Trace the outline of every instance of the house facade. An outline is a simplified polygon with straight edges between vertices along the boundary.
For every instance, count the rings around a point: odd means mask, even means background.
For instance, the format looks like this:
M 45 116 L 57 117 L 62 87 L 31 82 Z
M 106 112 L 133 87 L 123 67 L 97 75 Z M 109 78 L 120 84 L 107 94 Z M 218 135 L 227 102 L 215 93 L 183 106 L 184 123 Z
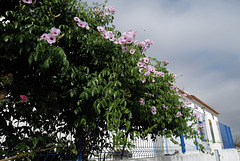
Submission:
M 186 106 L 186 108 L 191 108 L 199 121 L 197 122 L 203 126 L 203 132 L 199 131 L 201 135 L 204 135 L 204 140 L 199 140 L 195 137 L 195 141 L 197 141 L 204 146 L 205 150 L 211 154 L 212 158 L 208 153 L 204 155 L 209 155 L 205 157 L 208 161 L 212 160 L 217 161 L 239 161 L 237 150 L 235 149 L 230 128 L 227 126 L 219 122 L 218 117 L 219 113 L 212 108 L 194 95 L 191 95 L 179 89 L 179 94 L 185 94 L 186 97 L 181 97 L 181 101 L 189 103 Z M 164 154 L 161 155 L 167 155 L 172 156 L 178 154 L 181 159 L 185 157 L 186 161 L 189 156 L 193 157 L 193 158 L 204 154 L 201 154 L 198 146 L 193 143 L 194 140 L 187 140 L 182 136 L 175 139 L 182 145 L 180 146 L 173 144 L 170 140 L 166 138 L 162 138 L 161 142 L 164 149 Z M 176 157 L 172 160 L 176 160 L 177 155 Z

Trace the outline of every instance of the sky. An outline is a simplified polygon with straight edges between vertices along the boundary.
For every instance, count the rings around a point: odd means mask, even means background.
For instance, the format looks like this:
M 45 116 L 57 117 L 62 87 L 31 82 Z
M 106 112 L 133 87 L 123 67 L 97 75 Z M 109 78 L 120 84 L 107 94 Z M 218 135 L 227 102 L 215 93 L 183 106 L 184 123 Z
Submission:
M 131 30 L 139 32 L 136 39 L 140 41 L 147 39 L 154 41 L 154 45 L 145 53 L 149 56 L 160 60 L 167 59 L 170 63 L 167 68 L 173 73 L 177 75 L 177 79 L 175 85 L 191 94 L 196 96 L 215 110 L 220 113 L 218 117 L 219 121 L 231 127 L 233 137 L 240 136 L 240 107 L 239 103 L 240 95 L 240 7 L 240 0 L 234 0 L 167 0 L 109 0 L 108 5 L 116 7 L 116 11 L 115 15 L 114 24 L 119 31 L 124 32 Z M 94 2 L 104 2 L 104 0 L 88 0 L 89 3 Z

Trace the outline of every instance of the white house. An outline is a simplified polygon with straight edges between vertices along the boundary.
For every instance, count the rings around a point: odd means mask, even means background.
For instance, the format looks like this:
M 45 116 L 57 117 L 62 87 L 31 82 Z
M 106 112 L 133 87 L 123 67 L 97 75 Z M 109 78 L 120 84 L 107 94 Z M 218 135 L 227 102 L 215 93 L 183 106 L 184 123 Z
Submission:
M 199 124 L 202 124 L 204 127 L 204 133 L 201 132 L 205 139 L 204 141 L 198 140 L 195 138 L 198 142 L 204 146 L 206 150 L 214 155 L 205 154 L 201 154 L 197 145 L 194 145 L 193 140 L 187 140 L 182 136 L 175 139 L 180 142 L 182 146 L 174 145 L 169 139 L 165 138 L 159 138 L 159 144 L 164 147 L 164 151 L 164 155 L 171 156 L 172 160 L 176 161 L 181 159 L 186 160 L 198 160 L 199 157 L 203 161 L 205 160 L 210 161 L 239 161 L 237 150 L 234 148 L 234 144 L 232 138 L 231 132 L 229 127 L 219 122 L 217 117 L 219 113 L 212 108 L 194 95 L 191 95 L 179 89 L 179 94 L 184 94 L 187 96 L 181 98 L 181 101 L 188 102 L 192 102 L 187 105 L 186 108 L 191 108 L 194 112 L 199 121 Z M 163 154 L 160 154 L 156 156 L 162 156 Z M 155 145 L 158 142 L 156 141 Z

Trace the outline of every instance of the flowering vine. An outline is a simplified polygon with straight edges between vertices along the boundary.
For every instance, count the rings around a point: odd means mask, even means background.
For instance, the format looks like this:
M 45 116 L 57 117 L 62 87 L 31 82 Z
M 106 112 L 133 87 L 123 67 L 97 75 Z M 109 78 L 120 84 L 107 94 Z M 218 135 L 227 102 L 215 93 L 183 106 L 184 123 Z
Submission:
M 56 38 L 60 33 L 61 32 L 60 29 L 54 27 L 50 29 L 50 33 L 45 33 L 41 36 L 41 40 L 45 40 L 50 44 L 55 43 L 56 42 Z

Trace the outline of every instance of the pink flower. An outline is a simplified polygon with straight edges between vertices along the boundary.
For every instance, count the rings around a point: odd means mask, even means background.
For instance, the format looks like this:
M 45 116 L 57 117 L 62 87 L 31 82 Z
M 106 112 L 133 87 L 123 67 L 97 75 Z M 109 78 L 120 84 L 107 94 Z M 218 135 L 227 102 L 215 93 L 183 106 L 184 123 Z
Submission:
M 74 17 L 73 19 L 78 22 L 81 21 L 78 17 Z
M 31 15 L 34 11 L 35 10 L 30 9 L 29 13 L 30 11 Z
M 156 107 L 154 106 L 152 106 L 152 114 L 155 115 L 156 113 Z
M 23 103 L 27 102 L 27 97 L 24 95 L 20 95 L 21 101 L 21 103 Z
M 48 34 L 46 33 L 44 33 L 41 37 L 41 38 L 39 39 L 44 40 L 42 39 L 47 40 Z
M 155 79 L 153 77 L 152 82 L 155 82 Z
M 154 72 L 154 73 L 156 77 L 160 77 L 161 76 L 161 72 L 157 71 Z
M 184 93 L 182 96 L 182 97 L 186 97 L 188 95 Z
M 185 105 L 183 104 L 181 104 L 181 107 L 185 107 Z
M 130 49 L 130 53 L 133 54 L 135 53 L 135 49 Z
M 147 68 L 148 71 L 155 72 L 155 67 L 151 65 L 148 65 Z
M 56 36 L 55 35 L 50 33 L 51 34 L 47 34 L 47 38 L 46 39 L 49 44 L 55 43 L 56 41 Z
M 126 46 L 122 46 L 122 52 L 126 52 L 128 49 Z
M 90 28 L 87 22 L 86 29 L 87 30 L 91 29 Z
M 177 111 L 176 117 L 180 117 L 182 115 L 180 111 L 178 113 Z
M 147 71 L 143 74 L 149 76 L 150 75 L 150 71 Z
M 60 29 L 58 29 L 54 27 L 52 29 L 51 27 L 50 33 L 51 33 L 56 36 L 58 36 L 60 33 L 61 32 Z
M 176 77 L 176 75 L 173 75 L 174 80 Z
M 199 107 L 195 105 L 194 104 L 195 109 L 198 109 Z
M 144 64 L 146 63 L 138 62 L 137 65 L 139 67 L 144 67 Z
M 108 32 L 105 32 L 101 35 L 105 38 L 108 39 L 109 37 L 109 36 Z
M 146 82 L 146 78 L 145 77 L 142 81 L 142 83 L 145 83 Z
M 140 104 L 142 105 L 146 104 L 145 103 L 144 99 L 142 98 L 141 97 Z
M 172 90 L 173 90 L 177 87 L 174 85 L 173 85 L 169 88 Z
M 143 68 L 140 68 L 139 71 L 141 74 L 143 72 Z
M 149 58 L 148 57 L 144 57 L 146 58 L 143 58 L 143 62 L 148 63 L 149 62 Z
M 104 27 L 98 26 L 97 27 L 98 31 L 101 32 L 105 32 L 105 31 Z
M 167 108 L 169 107 L 165 106 L 165 104 L 163 104 L 162 107 L 166 109 L 167 110 L 169 109 Z
M 180 110 L 181 106 L 179 105 L 176 105 Z
M 87 24 L 86 22 L 79 20 L 81 21 L 78 21 L 77 25 L 80 27 L 85 28 Z
M 196 117 L 200 115 L 198 113 L 194 113 L 194 117 L 195 115 Z
M 21 0 L 25 3 L 31 4 L 32 2 L 32 0 Z

